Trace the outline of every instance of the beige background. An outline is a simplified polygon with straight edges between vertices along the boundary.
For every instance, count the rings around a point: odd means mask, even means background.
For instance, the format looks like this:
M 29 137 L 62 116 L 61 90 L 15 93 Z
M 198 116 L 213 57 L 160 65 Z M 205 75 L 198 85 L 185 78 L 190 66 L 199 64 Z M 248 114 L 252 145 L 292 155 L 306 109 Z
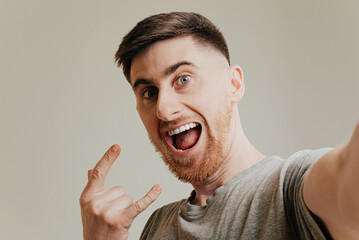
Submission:
M 129 239 L 138 239 L 141 230 L 151 212 L 162 205 L 188 196 L 191 187 L 176 180 L 168 171 L 152 148 L 135 109 L 134 97 L 120 70 L 114 64 L 113 57 L 121 38 L 140 20 L 152 14 L 176 10 L 195 11 L 205 15 L 221 28 L 228 42 L 233 62 L 243 67 L 246 84 L 246 94 L 239 106 L 242 121 L 245 131 L 254 144 L 267 155 L 275 154 L 285 157 L 300 149 L 335 146 L 347 140 L 359 118 L 358 108 L 359 96 L 359 1 L 317 1 L 313 0 L 297 1 L 199 1 L 190 0 L 176 1 L 98 1 L 0 0 L 0 105 L 1 109 L 0 140 L 1 177 L 0 182 L 0 239 L 81 239 L 82 233 L 78 198 L 86 182 L 87 170 L 93 166 L 112 143 L 120 144 L 123 151 L 108 176 L 107 186 L 123 185 L 135 199 L 140 198 L 154 183 L 162 183 L 164 190 L 157 202 L 134 222 Z

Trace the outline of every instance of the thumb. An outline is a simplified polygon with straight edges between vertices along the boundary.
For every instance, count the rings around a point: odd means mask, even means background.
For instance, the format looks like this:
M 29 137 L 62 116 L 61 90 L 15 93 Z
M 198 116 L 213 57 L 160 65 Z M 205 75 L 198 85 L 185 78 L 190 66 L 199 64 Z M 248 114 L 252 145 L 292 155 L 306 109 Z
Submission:
M 142 198 L 137 201 L 127 209 L 128 213 L 130 218 L 134 219 L 136 217 L 142 212 L 148 208 L 158 197 L 162 191 L 162 186 L 158 184 L 156 184 L 156 185 L 152 187 L 150 191 Z

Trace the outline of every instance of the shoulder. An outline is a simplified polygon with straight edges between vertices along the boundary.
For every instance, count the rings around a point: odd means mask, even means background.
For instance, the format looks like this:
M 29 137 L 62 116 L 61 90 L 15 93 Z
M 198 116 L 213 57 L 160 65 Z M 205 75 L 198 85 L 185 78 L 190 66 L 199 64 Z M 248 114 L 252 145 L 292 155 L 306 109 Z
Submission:
M 320 148 L 318 149 L 307 149 L 296 152 L 291 155 L 288 159 L 288 160 L 301 159 L 314 160 L 314 161 L 318 159 L 326 153 L 332 149 L 333 148 Z
M 285 162 L 282 170 L 285 175 L 290 178 L 296 176 L 302 175 L 307 173 L 311 166 L 325 154 L 332 149 L 330 148 L 319 148 L 321 149 L 310 150 L 312 149 L 302 150 L 297 152 L 291 155 Z
M 292 198 L 295 196 L 301 196 L 303 182 L 309 171 L 316 161 L 320 159 L 324 154 L 331 150 L 331 148 L 320 148 L 322 149 L 310 150 L 305 150 L 299 151 L 293 154 L 287 159 L 285 161 L 281 170 L 281 184 L 283 188 L 284 197 Z

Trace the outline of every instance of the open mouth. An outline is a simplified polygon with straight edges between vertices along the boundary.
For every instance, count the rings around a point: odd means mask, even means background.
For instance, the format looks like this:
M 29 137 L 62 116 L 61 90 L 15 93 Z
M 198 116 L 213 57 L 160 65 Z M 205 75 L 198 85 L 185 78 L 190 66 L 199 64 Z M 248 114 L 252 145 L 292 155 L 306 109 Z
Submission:
M 176 150 L 181 151 L 185 151 L 190 149 L 194 146 L 195 146 L 198 141 L 201 134 L 201 125 L 198 123 L 189 123 L 184 125 L 183 125 L 175 129 L 168 131 L 166 135 L 167 142 L 175 148 Z

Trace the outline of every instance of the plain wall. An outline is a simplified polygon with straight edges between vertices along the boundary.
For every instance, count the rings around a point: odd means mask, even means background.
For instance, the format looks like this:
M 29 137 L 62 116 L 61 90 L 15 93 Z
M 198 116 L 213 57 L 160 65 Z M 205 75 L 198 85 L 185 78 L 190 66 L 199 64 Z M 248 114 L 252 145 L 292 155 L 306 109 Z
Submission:
M 78 199 L 87 181 L 87 170 L 92 168 L 111 144 L 118 143 L 122 148 L 122 153 L 108 175 L 106 186 L 123 185 L 136 200 L 144 195 L 156 182 L 163 185 L 163 193 L 155 203 L 135 220 L 130 235 L 130 239 L 137 239 L 149 215 L 157 208 L 167 203 L 188 197 L 192 186 L 177 181 L 169 172 L 153 149 L 135 109 L 135 100 L 131 89 L 124 77 L 113 61 L 114 54 L 123 36 L 139 21 L 152 14 L 177 10 L 198 12 L 206 16 L 218 25 L 227 39 L 233 64 L 239 64 L 244 72 L 246 91 L 244 98 L 238 105 L 244 130 L 254 145 L 265 154 L 286 157 L 298 150 L 309 148 L 334 147 L 348 140 L 359 118 L 358 108 L 359 98 L 359 2 L 354 0 L 332 1 L 319 0 L 289 1 L 234 0 L 230 1 L 196 1 L 192 0 L 174 1 L 98 1 L 0 0 L 0 147 L 1 170 L 0 193 L 0 239 L 82 239 L 82 229 Z

